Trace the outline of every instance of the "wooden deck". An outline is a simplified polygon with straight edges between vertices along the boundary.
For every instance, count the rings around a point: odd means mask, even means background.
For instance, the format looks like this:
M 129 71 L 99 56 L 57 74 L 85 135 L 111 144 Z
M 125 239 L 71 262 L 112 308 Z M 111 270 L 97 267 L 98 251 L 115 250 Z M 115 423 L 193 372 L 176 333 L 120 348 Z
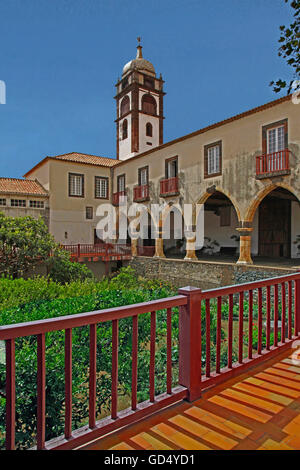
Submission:
M 250 370 L 243 374 L 203 393 L 202 398 L 192 403 L 184 402 L 174 405 L 140 422 L 94 442 L 84 447 L 84 450 L 227 450 L 300 450 L 300 357 L 297 365 L 292 359 L 293 350 L 289 350 L 276 358 Z

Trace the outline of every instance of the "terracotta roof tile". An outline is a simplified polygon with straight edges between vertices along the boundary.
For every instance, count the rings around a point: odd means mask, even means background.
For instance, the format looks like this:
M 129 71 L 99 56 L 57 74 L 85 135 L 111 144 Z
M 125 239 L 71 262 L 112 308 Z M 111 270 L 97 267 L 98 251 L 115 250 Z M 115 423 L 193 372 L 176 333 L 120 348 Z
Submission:
M 15 194 L 32 195 L 47 196 L 48 193 L 39 182 L 35 180 L 11 178 L 0 178 L 0 193 L 8 193 Z
M 92 155 L 73 152 L 68 154 L 58 155 L 51 158 L 53 158 L 75 162 L 85 163 L 89 164 L 102 166 L 111 167 L 117 164 L 118 164 L 118 160 L 110 158 Z

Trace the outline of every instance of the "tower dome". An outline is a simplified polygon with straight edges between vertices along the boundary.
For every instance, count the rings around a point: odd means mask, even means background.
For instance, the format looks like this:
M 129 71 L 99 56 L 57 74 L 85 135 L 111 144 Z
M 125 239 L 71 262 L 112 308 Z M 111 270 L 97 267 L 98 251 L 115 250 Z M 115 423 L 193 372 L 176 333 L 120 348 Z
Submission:
M 156 76 L 155 70 L 153 64 L 149 61 L 143 58 L 142 51 L 142 47 L 140 44 L 140 38 L 138 38 L 139 43 L 137 47 L 137 52 L 136 59 L 134 59 L 129 62 L 125 65 L 123 69 L 122 76 L 126 75 L 129 71 L 136 70 L 143 72 L 149 73 L 154 76 Z

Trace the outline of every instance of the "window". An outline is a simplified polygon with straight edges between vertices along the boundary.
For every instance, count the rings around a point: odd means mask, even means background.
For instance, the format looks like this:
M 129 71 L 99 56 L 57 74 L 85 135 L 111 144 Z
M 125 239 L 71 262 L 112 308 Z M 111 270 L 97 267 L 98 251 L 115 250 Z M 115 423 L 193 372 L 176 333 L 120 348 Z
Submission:
M 69 196 L 72 197 L 83 197 L 84 195 L 84 175 L 81 174 L 69 173 Z
M 149 77 L 144 77 L 144 85 L 149 88 L 152 88 L 153 90 L 154 86 L 154 79 L 153 79 Z
M 284 126 L 279 127 L 268 130 L 267 135 L 267 152 L 268 154 L 284 150 L 285 146 L 285 134 Z
M 126 78 L 122 80 L 122 90 L 127 87 L 129 82 L 128 81 L 128 77 L 126 77 Z
M 0 198 L 0 206 L 6 206 L 6 199 Z
M 155 99 L 152 95 L 148 94 L 144 94 L 142 98 L 142 110 L 144 113 L 156 115 L 157 114 L 156 110 L 157 110 L 156 100 Z
M 138 178 L 139 186 L 149 185 L 148 184 L 148 166 L 146 167 L 140 168 L 138 171 Z
M 86 207 L 86 219 L 93 219 L 93 207 Z
M 165 168 L 165 175 L 166 179 L 178 177 L 178 157 L 173 157 L 167 160 L 166 159 Z
M 288 120 L 284 118 L 284 120 L 267 125 L 262 127 L 262 140 L 263 154 L 271 154 L 276 152 L 280 152 L 288 147 Z
M 26 200 L 12 199 L 11 200 L 11 206 L 14 207 L 26 207 Z
M 108 197 L 108 178 L 104 177 L 97 177 L 96 175 L 95 180 L 95 198 L 103 199 L 107 199 Z
M 220 175 L 222 171 L 222 142 L 217 142 L 212 144 L 211 144 L 204 147 L 204 152 L 205 166 L 204 170 L 205 174 L 205 177 Z
M 128 136 L 128 123 L 126 118 L 123 122 L 122 127 L 122 138 L 123 140 L 127 138 Z
M 129 95 L 126 95 L 121 102 L 121 116 L 122 116 L 126 114 L 130 111 L 130 100 L 128 96 Z
M 32 208 L 44 208 L 44 201 L 34 200 L 30 200 L 29 205 Z
M 117 188 L 118 192 L 124 192 L 125 190 L 125 175 L 119 175 L 117 178 Z
M 153 128 L 151 123 L 147 123 L 146 126 L 146 136 L 152 137 L 153 133 Z

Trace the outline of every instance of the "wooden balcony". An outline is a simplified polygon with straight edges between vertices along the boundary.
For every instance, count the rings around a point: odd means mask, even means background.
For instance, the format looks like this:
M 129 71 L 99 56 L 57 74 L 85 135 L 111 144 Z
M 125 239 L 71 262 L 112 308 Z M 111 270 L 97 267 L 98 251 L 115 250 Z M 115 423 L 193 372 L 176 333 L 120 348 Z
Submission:
M 194 287 L 181 288 L 176 296 L 138 304 L 30 322 L 0 326 L 0 341 L 6 341 L 6 447 L 9 451 L 15 448 L 16 399 L 15 342 L 18 338 L 37 336 L 37 449 L 74 449 L 101 438 L 106 438 L 91 445 L 95 448 L 133 449 L 239 449 L 300 448 L 299 434 L 300 420 L 300 351 L 291 355 L 291 348 L 299 346 L 300 334 L 300 272 L 295 274 L 203 291 Z M 57 411 L 65 423 L 64 434 L 46 442 L 46 361 L 45 334 L 57 331 L 65 331 L 65 408 Z M 89 326 L 89 363 L 87 367 L 89 389 L 88 424 L 77 429 L 72 429 L 72 373 L 77 364 L 72 362 L 72 328 Z M 111 376 L 111 397 L 110 416 L 96 421 L 97 392 L 97 326 L 111 321 L 112 360 L 109 372 Z M 118 383 L 119 320 L 125 318 L 132 320 L 131 371 L 132 387 L 130 397 L 131 407 L 119 412 Z M 137 391 L 138 377 L 138 316 L 149 312 L 150 346 L 148 400 L 139 404 Z M 166 358 L 165 365 L 165 392 L 158 394 L 155 388 L 155 368 L 157 341 L 156 319 L 163 313 L 166 325 L 165 332 Z M 179 323 L 179 341 L 174 340 L 172 316 L 176 313 Z M 174 363 L 174 348 L 179 346 L 178 359 Z M 216 335 L 210 334 L 216 320 Z M 118 435 L 104 436 L 118 430 Z M 125 431 L 119 429 L 134 424 Z M 213 341 L 216 349 L 212 352 Z M 226 355 L 221 355 L 225 347 Z M 23 423 L 25 427 L 32 423 Z
M 146 185 L 141 185 L 134 188 L 134 199 L 133 197 L 134 202 L 141 202 L 149 200 L 149 186 L 148 184 Z
M 259 179 L 265 178 L 277 175 L 283 175 L 290 174 L 290 153 L 289 149 L 285 149 L 281 151 L 269 154 L 261 155 L 256 157 L 256 177 Z
M 126 195 L 126 191 L 121 191 L 119 192 L 113 193 L 112 202 L 112 203 L 114 206 L 118 206 L 124 202 Z
M 82 450 L 109 450 L 113 451 L 124 450 L 130 451 L 141 450 L 153 451 L 194 450 L 236 450 L 240 451 L 263 450 L 300 450 L 300 410 L 299 406 L 300 386 L 300 366 L 294 366 L 292 357 L 293 351 L 289 350 L 278 357 L 250 370 L 241 376 L 228 380 L 219 387 L 203 393 L 201 399 L 192 403 L 182 402 L 158 413 L 150 418 L 97 441 Z
M 130 260 L 132 256 L 131 255 L 131 246 L 124 244 L 118 244 L 101 243 L 97 244 L 87 244 L 65 245 L 61 245 L 61 248 L 69 252 L 72 261 L 76 261 L 80 260 L 87 259 L 91 261 L 97 261 L 100 259 L 103 261 Z
M 171 196 L 179 194 L 179 186 L 178 177 L 175 177 L 166 179 L 160 181 L 160 196 L 162 197 Z

